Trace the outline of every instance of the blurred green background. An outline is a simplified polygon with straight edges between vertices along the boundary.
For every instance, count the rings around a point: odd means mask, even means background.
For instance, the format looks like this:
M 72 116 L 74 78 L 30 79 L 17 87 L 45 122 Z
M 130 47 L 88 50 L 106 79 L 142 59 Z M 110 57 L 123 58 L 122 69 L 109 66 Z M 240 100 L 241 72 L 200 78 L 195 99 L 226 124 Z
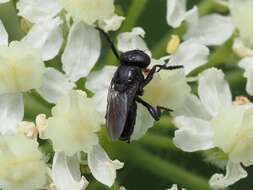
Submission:
M 212 174 L 223 171 L 215 166 L 205 161 L 205 157 L 201 152 L 193 153 L 185 153 L 176 148 L 171 142 L 171 138 L 175 129 L 171 123 L 169 116 L 164 116 L 143 138 L 136 142 L 129 144 L 118 142 L 114 143 L 108 142 L 104 130 L 100 133 L 102 145 L 104 146 L 111 158 L 119 159 L 125 163 L 125 167 L 121 170 L 119 170 L 116 182 L 112 188 L 108 188 L 94 180 L 90 174 L 86 175 L 91 183 L 87 190 L 94 190 L 113 189 L 118 190 L 121 185 L 125 186 L 129 190 L 138 190 L 142 189 L 149 190 L 165 190 L 175 183 L 189 190 L 208 190 L 208 180 Z M 171 34 L 177 34 L 182 35 L 186 28 L 183 26 L 177 29 L 173 29 L 168 26 L 166 22 L 166 0 L 115 0 L 118 13 L 127 17 L 122 27 L 119 31 L 110 33 L 114 40 L 119 32 L 129 31 L 135 26 L 142 26 L 146 32 L 145 39 L 155 58 L 165 55 L 165 48 Z M 222 69 L 226 73 L 226 77 L 230 84 L 234 96 L 245 95 L 245 79 L 243 78 L 242 71 L 237 67 L 238 57 L 231 51 L 232 39 L 222 46 L 213 48 L 212 46 L 208 64 L 193 72 L 192 76 L 209 67 L 215 66 Z M 20 18 L 16 17 L 15 1 L 0 6 L 0 17 L 7 29 L 10 36 L 10 40 L 19 40 L 25 35 L 20 28 Z M 41 99 L 34 91 L 25 96 L 26 115 L 25 116 L 27 120 L 33 120 L 36 114 L 43 112 L 50 115 L 50 105 Z M 200 14 L 205 15 L 213 12 L 217 12 L 225 15 L 229 14 L 228 10 L 224 7 L 213 2 L 213 0 L 188 0 L 188 8 L 198 4 Z M 235 190 L 250 190 L 253 185 L 253 167 L 247 169 L 249 175 L 248 178 L 242 180 L 235 185 L 226 189 Z M 95 69 L 99 69 L 106 64 L 117 64 L 105 42 L 103 42 L 103 51 L 100 60 Z M 60 56 L 47 63 L 48 65 L 60 68 Z M 85 80 L 79 81 L 79 87 L 82 87 Z

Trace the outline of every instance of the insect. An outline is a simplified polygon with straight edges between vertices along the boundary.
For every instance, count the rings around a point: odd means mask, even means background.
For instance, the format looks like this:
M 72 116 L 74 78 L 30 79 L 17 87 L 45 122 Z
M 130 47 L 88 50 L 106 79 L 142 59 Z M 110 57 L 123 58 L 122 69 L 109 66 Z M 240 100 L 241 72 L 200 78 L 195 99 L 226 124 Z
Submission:
M 148 67 L 151 61 L 150 57 L 143 51 L 139 50 L 135 50 L 124 52 L 120 56 L 108 34 L 101 29 L 97 28 L 106 38 L 110 45 L 114 54 L 119 61 L 119 66 L 113 76 L 108 92 L 107 103 L 106 118 L 106 122 L 108 134 L 110 139 L 114 141 L 119 140 L 130 142 L 130 138 L 133 132 L 136 119 L 137 111 L 137 102 L 145 106 L 151 115 L 156 121 L 160 119 L 162 111 L 167 111 L 171 112 L 173 110 L 161 106 L 153 107 L 148 103 L 144 101 L 141 97 L 144 92 L 144 87 L 152 80 L 155 73 L 163 69 L 166 70 L 172 70 L 184 67 L 180 65 L 174 66 L 167 66 L 165 61 L 165 65 L 157 65 L 153 66 L 146 77 L 144 77 L 143 71 Z

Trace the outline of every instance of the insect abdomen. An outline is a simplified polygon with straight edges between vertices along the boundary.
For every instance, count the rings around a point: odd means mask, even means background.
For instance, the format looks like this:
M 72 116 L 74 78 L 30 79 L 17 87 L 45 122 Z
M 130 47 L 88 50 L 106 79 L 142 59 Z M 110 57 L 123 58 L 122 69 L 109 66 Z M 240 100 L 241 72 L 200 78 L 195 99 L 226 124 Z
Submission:
M 129 141 L 132 134 L 134 130 L 134 126 L 136 121 L 137 106 L 136 102 L 133 102 L 132 106 L 130 106 L 130 108 L 127 118 L 124 128 L 124 129 L 120 137 L 120 140 L 127 141 Z

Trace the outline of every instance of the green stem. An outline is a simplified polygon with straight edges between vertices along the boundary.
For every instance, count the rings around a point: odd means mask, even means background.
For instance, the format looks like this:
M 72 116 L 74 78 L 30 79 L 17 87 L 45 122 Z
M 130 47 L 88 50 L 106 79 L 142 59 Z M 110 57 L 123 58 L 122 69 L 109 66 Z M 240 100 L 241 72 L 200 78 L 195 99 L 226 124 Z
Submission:
M 119 33 L 127 31 L 130 31 L 134 26 L 137 21 L 142 13 L 145 7 L 147 2 L 149 1 L 145 0 L 132 0 L 132 2 L 128 11 L 127 16 L 126 14 L 126 19 L 123 23 L 122 27 L 121 28 L 118 32 Z M 110 64 L 115 64 L 116 62 L 116 60 L 114 56 L 110 50 L 110 52 L 105 59 L 105 63 Z
M 141 148 L 136 145 L 132 146 L 130 146 L 126 144 L 120 144 L 122 145 L 118 146 L 118 151 L 115 152 L 118 153 L 117 157 L 124 160 L 128 163 L 132 163 L 136 168 L 142 169 L 161 177 L 169 181 L 180 185 L 183 186 L 188 189 L 201 190 L 211 190 L 211 189 L 208 184 L 207 180 L 191 172 L 189 172 L 182 168 L 170 162 L 167 162 L 157 156 L 151 154 L 147 152 Z
M 46 106 L 40 102 L 38 101 L 32 96 L 28 94 L 24 94 L 25 110 L 26 110 L 25 114 L 25 118 L 28 119 L 34 120 L 34 119 L 38 114 L 42 113 L 47 115 L 48 116 L 49 116 L 51 112 L 50 108 Z
M 150 133 L 146 133 L 144 137 L 137 142 L 140 143 L 148 147 L 157 149 L 170 150 L 178 150 L 173 143 L 170 137 L 168 136 L 165 137 L 163 136 Z

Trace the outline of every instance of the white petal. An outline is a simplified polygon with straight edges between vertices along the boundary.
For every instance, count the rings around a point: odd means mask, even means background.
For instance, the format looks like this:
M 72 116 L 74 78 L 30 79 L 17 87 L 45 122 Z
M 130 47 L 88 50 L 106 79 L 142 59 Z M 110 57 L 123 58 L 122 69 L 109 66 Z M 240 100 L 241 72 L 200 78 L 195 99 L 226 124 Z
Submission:
M 35 23 L 43 22 L 44 21 L 52 18 L 58 14 L 60 12 L 61 8 L 57 1 L 58 0 L 19 0 L 17 3 L 17 9 L 19 10 L 18 15 L 19 15 L 29 20 L 30 22 Z
M 209 122 L 201 119 L 200 119 L 181 116 L 175 118 L 175 124 L 179 129 L 175 131 L 175 136 L 173 139 L 173 141 L 176 146 L 184 151 L 191 152 L 202 150 L 206 150 L 210 149 L 214 147 L 213 140 L 213 130 Z
M 91 98 L 94 100 L 96 107 L 97 111 L 103 115 L 105 115 L 107 102 L 107 95 L 111 80 L 115 71 L 116 71 L 117 67 L 113 66 L 105 66 L 102 70 L 91 73 L 87 78 L 87 80 L 85 86 L 88 89 L 94 93 L 95 93 L 93 97 Z
M 125 17 L 119 16 L 115 14 L 115 16 L 114 14 L 111 18 L 103 20 L 104 21 L 99 21 L 99 27 L 103 29 L 106 32 L 111 31 L 115 31 L 119 29 L 122 23 L 125 19 Z
M 10 1 L 8 0 L 0 0 L 0 5 L 2 3 L 6 3 Z
M 209 49 L 205 46 L 201 44 L 194 41 L 188 40 L 181 44 L 174 55 L 171 56 L 170 64 L 173 65 L 183 65 L 184 67 L 185 72 L 186 76 L 188 74 L 196 68 L 208 62 Z
M 0 21 L 0 45 L 8 45 L 8 34 L 1 20 Z
M 205 45 L 221 45 L 231 37 L 233 33 L 235 28 L 232 22 L 232 21 L 231 17 L 223 16 L 216 14 L 212 14 L 207 16 L 201 17 L 197 23 L 197 24 L 190 25 L 188 30 L 185 36 L 184 35 L 184 39 L 190 39 L 195 40 Z
M 237 38 L 234 40 L 233 47 L 233 51 L 239 56 L 243 58 L 249 56 L 253 56 L 253 50 L 245 45 L 241 38 Z
M 243 59 L 242 59 L 239 64 L 239 66 L 245 70 L 244 77 L 248 78 L 247 79 L 247 83 L 246 88 L 247 92 L 251 95 L 253 95 L 253 57 L 247 57 Z
M 117 48 L 118 46 L 118 50 L 122 52 L 126 52 L 132 50 L 137 50 L 135 49 L 146 51 L 144 52 L 151 56 L 151 53 L 148 48 L 144 40 L 143 41 L 144 34 L 145 36 L 145 31 L 140 27 L 134 27 L 131 32 L 127 32 L 119 34 L 118 38 L 117 36 L 118 41 Z
M 168 25 L 169 25 L 175 28 L 179 27 L 183 21 L 195 14 L 197 10 L 196 7 L 188 11 L 186 11 L 186 0 L 167 0 L 167 21 Z
M 150 128 L 153 126 L 154 126 L 154 120 L 153 118 L 145 107 L 139 104 L 138 103 L 137 110 L 136 123 L 134 127 L 134 131 L 132 135 L 131 136 L 131 140 L 136 140 L 142 137 L 148 130 Z
M 62 30 L 60 26 L 62 22 L 58 16 L 57 18 L 48 20 L 42 23 L 35 24 L 28 33 L 23 40 L 28 43 L 35 48 L 37 48 L 41 50 L 43 60 L 49 60 L 53 58 L 58 54 L 63 42 L 63 37 Z
M 19 123 L 23 120 L 24 112 L 24 108 L 23 97 L 21 93 L 16 93 L 18 94 L 9 94 L 1 95 L 0 98 L 0 133 L 2 134 L 11 133 L 15 133 L 18 123 Z
M 116 169 L 119 169 L 123 167 L 123 163 L 116 161 L 117 164 L 115 164 L 115 161 L 110 160 L 110 159 L 104 150 L 100 145 L 95 145 L 91 151 L 91 152 L 88 153 L 88 165 L 90 169 L 93 176 L 100 182 L 110 187 L 112 186 L 115 180 L 116 176 Z
M 88 185 L 88 181 L 84 178 L 86 177 L 81 177 L 81 175 L 79 163 L 78 159 L 76 155 L 72 157 L 68 157 L 63 153 L 56 153 L 53 160 L 52 171 L 52 176 L 54 184 L 57 190 L 81 190 L 85 189 Z
M 92 27 L 87 25 L 82 22 L 80 22 L 73 25 L 69 33 L 67 45 L 62 56 L 63 69 L 67 75 L 70 80 L 75 81 L 83 77 L 86 77 L 97 61 L 99 57 L 100 53 L 101 45 L 100 39 L 99 32 Z
M 247 173 L 242 167 L 240 164 L 236 164 L 230 161 L 228 161 L 226 168 L 226 173 L 225 177 L 223 174 L 214 174 L 211 178 L 209 182 L 210 186 L 214 189 L 217 190 L 225 188 L 235 183 L 241 179 L 244 178 L 246 178 L 248 174 Z
M 220 111 L 222 109 L 232 104 L 232 97 L 230 89 L 228 83 L 225 81 L 223 72 L 220 70 L 213 68 L 210 69 L 206 70 L 202 73 L 199 76 L 199 80 L 198 93 L 201 100 L 204 105 L 209 113 L 213 116 L 217 115 Z
M 182 106 L 172 112 L 172 115 L 175 116 L 179 116 L 181 115 L 189 117 L 193 117 L 202 119 L 207 120 L 211 119 L 211 117 L 207 111 L 202 103 L 195 95 L 191 94 L 185 100 L 183 104 L 182 102 Z
M 72 89 L 75 87 L 75 84 L 69 81 L 64 74 L 53 68 L 48 67 L 45 73 L 44 74 L 44 78 L 42 86 L 36 91 L 46 100 L 51 103 L 56 103 L 59 98 L 66 94 Z

